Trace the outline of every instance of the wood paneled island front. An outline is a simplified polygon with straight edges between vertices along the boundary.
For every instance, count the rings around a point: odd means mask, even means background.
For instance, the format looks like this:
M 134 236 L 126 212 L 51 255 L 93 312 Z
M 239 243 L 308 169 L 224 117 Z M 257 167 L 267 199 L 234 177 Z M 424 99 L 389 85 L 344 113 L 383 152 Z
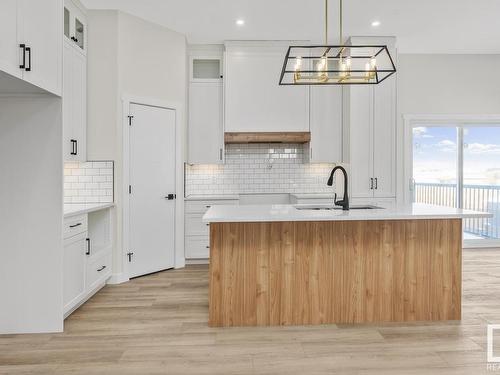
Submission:
M 342 211 L 330 210 L 300 210 L 291 205 L 261 206 L 212 206 L 203 219 L 210 224 L 209 326 L 249 326 L 418 321 L 461 320 L 461 274 L 462 218 L 489 216 L 483 213 L 435 206 L 415 204 L 382 209 Z

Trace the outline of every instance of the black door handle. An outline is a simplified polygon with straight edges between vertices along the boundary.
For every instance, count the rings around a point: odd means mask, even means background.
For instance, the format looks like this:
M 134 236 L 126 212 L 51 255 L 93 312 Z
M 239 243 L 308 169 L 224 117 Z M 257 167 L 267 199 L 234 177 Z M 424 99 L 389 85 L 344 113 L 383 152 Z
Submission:
M 176 199 L 176 194 L 169 194 L 164 198 L 168 200 L 172 200 Z
M 97 272 L 100 272 L 104 270 L 105 268 L 106 270 L 106 266 L 104 265 L 99 269 L 97 269 Z
M 25 49 L 28 54 L 28 59 L 29 67 L 28 65 L 25 69 L 25 71 L 31 71 L 32 66 L 31 65 L 31 47 L 26 47 Z
M 90 255 L 91 253 L 91 245 L 90 238 L 86 238 L 87 244 L 87 250 L 86 255 Z
M 25 44 L 21 44 L 18 46 L 22 49 L 23 57 L 22 64 L 19 65 L 20 70 L 21 69 L 25 69 L 26 65 L 26 46 Z

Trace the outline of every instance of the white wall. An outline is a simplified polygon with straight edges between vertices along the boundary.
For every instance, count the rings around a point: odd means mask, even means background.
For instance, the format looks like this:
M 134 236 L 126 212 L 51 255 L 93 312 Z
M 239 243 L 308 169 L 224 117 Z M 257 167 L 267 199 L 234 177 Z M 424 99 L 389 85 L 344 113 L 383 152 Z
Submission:
M 123 179 L 122 142 L 123 136 L 122 97 L 127 96 L 150 98 L 180 106 L 182 145 L 185 145 L 185 119 L 187 75 L 186 70 L 186 39 L 184 35 L 121 12 L 111 11 L 88 11 L 89 33 L 88 75 L 89 85 L 88 127 L 89 159 L 115 160 L 115 188 L 116 216 L 115 247 L 113 261 L 113 281 L 120 281 L 125 259 L 124 255 L 129 249 L 123 249 L 122 240 L 122 224 L 121 220 L 123 199 L 122 192 Z M 102 64 L 107 57 L 111 62 Z M 178 197 L 183 195 L 178 191 Z
M 407 183 L 403 177 L 403 148 L 404 144 L 403 129 L 403 115 L 408 114 L 424 115 L 441 114 L 500 114 L 500 76 L 497 72 L 500 66 L 500 55 L 423 55 L 402 54 L 398 56 L 398 188 L 398 198 L 402 200 L 402 193 Z
M 62 112 L 61 99 L 50 96 L 34 96 L 28 97 L 0 98 L 0 278 L 0 333 L 18 333 L 63 331 L 62 293 L 62 208 Z

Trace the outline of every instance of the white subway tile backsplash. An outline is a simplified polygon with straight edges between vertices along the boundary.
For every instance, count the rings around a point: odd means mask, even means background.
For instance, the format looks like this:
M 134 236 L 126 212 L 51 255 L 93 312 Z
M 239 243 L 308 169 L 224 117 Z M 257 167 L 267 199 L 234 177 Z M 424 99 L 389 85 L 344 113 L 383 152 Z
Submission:
M 113 193 L 114 176 L 113 169 L 115 164 L 111 161 L 100 161 L 96 162 L 77 163 L 71 162 L 65 163 L 64 168 L 64 203 L 108 203 L 113 202 L 114 198 Z
M 305 155 L 303 145 L 295 144 L 246 144 L 244 145 L 227 145 L 225 152 L 225 165 L 186 165 L 186 195 L 195 195 L 253 193 L 281 192 L 286 193 L 321 193 L 334 191 L 326 185 L 331 170 L 335 164 L 312 164 L 304 163 Z

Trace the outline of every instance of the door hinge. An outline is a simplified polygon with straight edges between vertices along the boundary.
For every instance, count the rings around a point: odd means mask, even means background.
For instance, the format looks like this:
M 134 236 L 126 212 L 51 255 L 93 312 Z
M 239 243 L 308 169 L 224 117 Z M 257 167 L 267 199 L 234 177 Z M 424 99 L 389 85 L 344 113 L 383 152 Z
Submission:
M 134 253 L 133 252 L 129 252 L 128 254 L 127 252 L 128 261 L 130 262 L 132 261 L 132 257 Z
M 132 124 L 132 119 L 135 117 L 132 115 L 128 115 L 129 125 L 130 127 Z
M 129 194 L 133 193 L 132 192 L 132 188 L 130 184 L 129 187 L 128 191 L 129 189 Z

